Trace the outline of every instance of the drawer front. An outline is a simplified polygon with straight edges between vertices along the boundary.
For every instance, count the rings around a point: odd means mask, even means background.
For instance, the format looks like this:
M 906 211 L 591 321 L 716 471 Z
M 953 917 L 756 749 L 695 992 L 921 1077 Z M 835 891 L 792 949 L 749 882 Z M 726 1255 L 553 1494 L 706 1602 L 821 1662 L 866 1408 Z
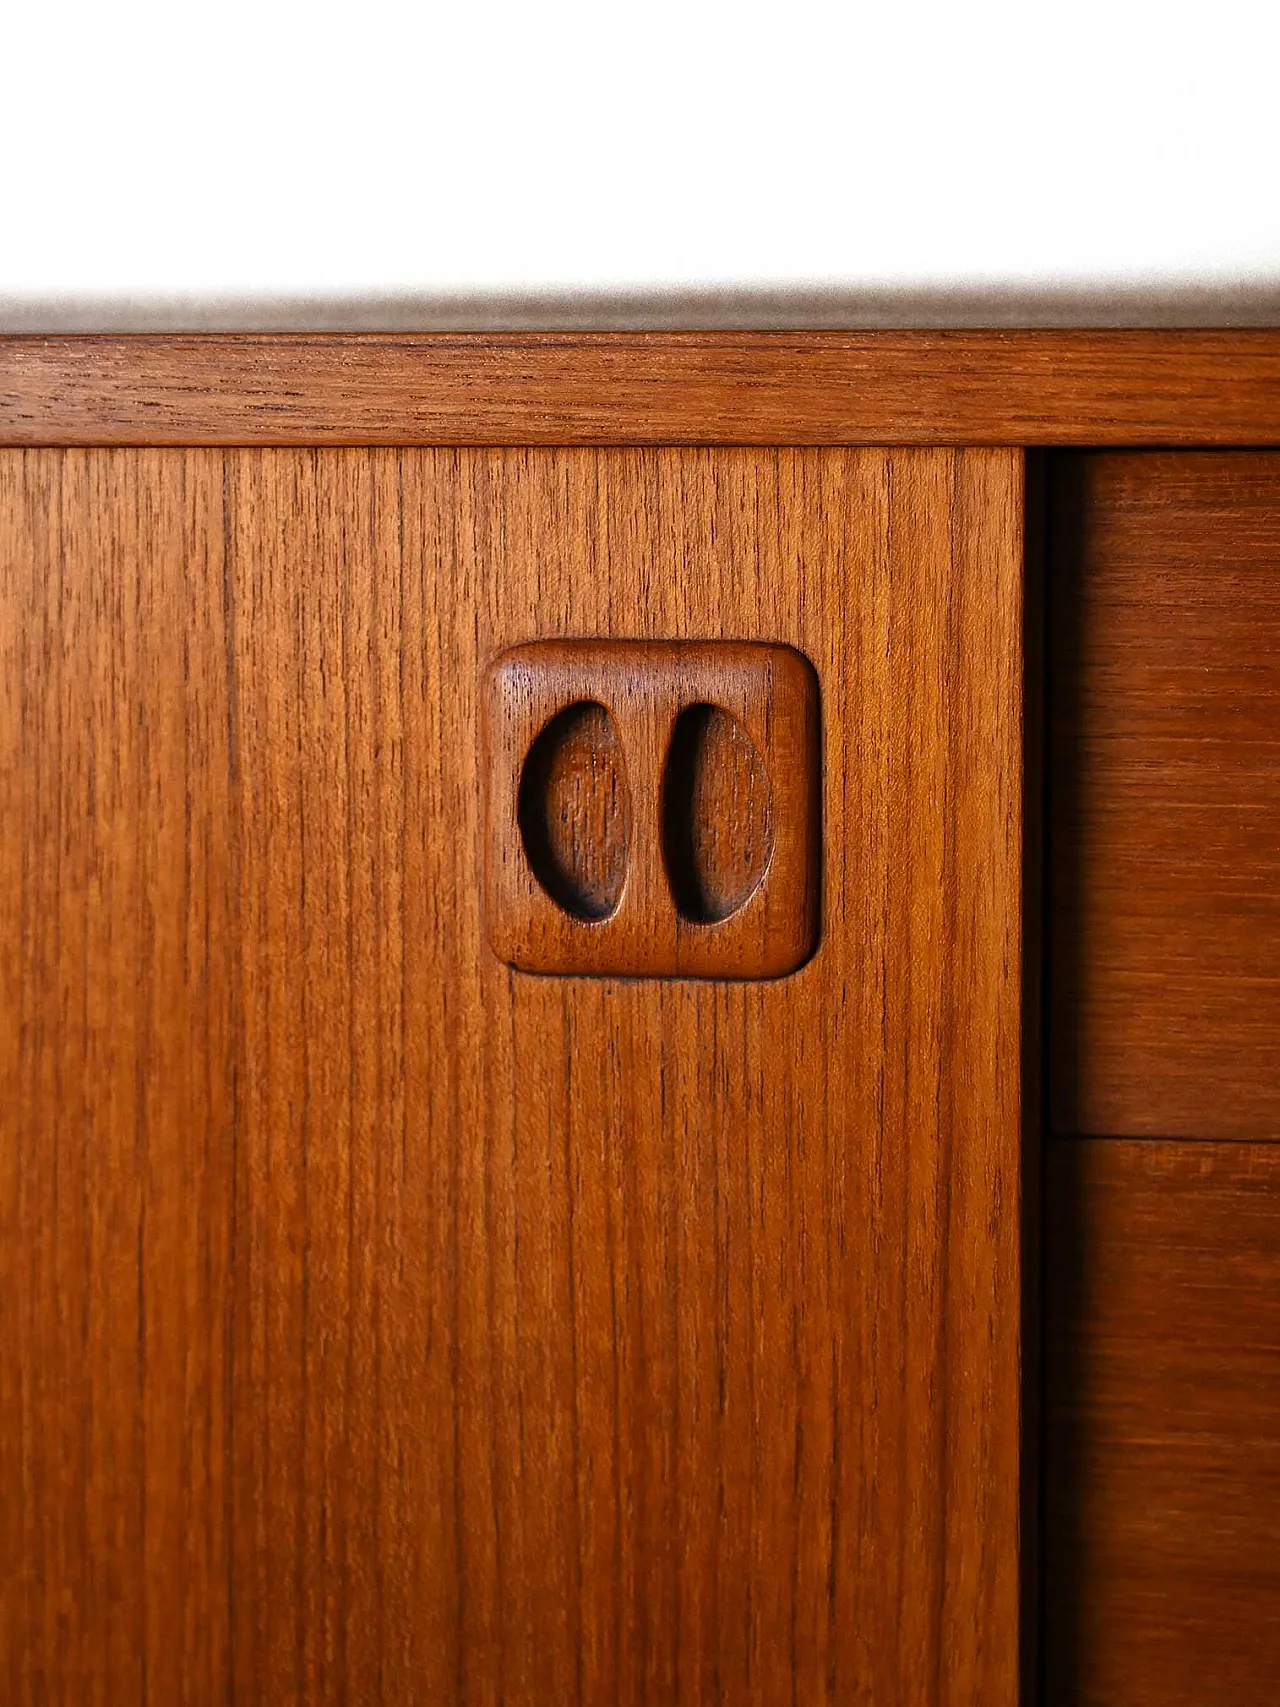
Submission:
M 1054 1140 L 1047 1158 L 1048 1532 L 1045 1669 L 1049 1707 L 1229 1707 L 1280 1700 L 1280 1262 L 1280 1146 L 1136 1141 L 1100 1143 Z
M 1051 1101 L 1054 1128 L 1063 1133 L 1252 1139 L 1280 1138 L 1280 457 L 1272 453 L 1092 453 L 1054 459 L 1051 487 Z
M 1021 456 L 1011 451 L 385 449 L 0 452 L 0 1111 L 0 1317 L 0 1697 L 107 1700 L 477 1704 L 1012 1703 L 1018 1662 Z M 482 912 L 484 858 L 522 858 L 498 766 L 494 828 L 483 817 L 481 687 L 491 661 L 530 640 L 770 643 L 808 659 L 797 740 L 821 737 L 818 944 L 790 977 L 689 978 L 545 976 L 504 965 Z M 675 647 L 638 712 L 608 728 L 589 704 L 550 756 L 539 784 L 545 851 L 583 904 L 555 941 L 576 951 L 644 848 L 647 906 L 674 932 L 659 870 L 655 786 L 634 745 L 672 709 L 685 655 Z M 734 703 L 755 750 L 732 809 L 780 842 L 794 789 L 766 794 L 778 679 Z M 586 801 L 600 835 L 590 860 L 565 829 L 559 802 Z M 690 760 L 687 799 L 717 795 Z

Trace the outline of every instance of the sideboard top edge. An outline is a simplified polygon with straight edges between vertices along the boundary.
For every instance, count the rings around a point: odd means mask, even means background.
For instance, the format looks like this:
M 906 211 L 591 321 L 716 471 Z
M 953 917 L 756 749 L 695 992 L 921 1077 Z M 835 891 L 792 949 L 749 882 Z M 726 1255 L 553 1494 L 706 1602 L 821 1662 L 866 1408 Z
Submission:
M 707 444 L 780 445 L 1280 445 L 1280 328 L 1276 329 L 815 331 L 667 332 L 27 334 L 0 337 L 0 443 L 9 446 Z

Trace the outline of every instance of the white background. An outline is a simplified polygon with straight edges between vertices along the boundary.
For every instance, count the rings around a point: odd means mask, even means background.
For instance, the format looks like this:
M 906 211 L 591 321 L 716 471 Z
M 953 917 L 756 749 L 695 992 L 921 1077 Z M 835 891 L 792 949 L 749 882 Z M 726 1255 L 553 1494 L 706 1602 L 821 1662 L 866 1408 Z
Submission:
M 1001 0 L 964 4 L 730 4 L 661 0 L 626 8 L 598 0 L 404 5 L 228 0 L 216 4 L 0 2 L 0 325 L 15 329 L 83 325 L 740 323 L 1129 320 L 1280 321 L 1280 4 Z

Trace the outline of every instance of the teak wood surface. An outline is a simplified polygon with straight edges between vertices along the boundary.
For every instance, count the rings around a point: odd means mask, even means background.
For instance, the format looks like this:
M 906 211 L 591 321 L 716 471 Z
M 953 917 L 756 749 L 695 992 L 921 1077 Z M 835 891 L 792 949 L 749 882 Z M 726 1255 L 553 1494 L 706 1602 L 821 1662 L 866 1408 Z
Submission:
M 1140 331 L 1136 330 L 598 334 L 65 336 L 0 338 L 0 445 L 374 444 L 479 445 L 663 443 L 730 444 L 1073 445 L 1280 444 L 1280 331 Z
M 1015 450 L 15 450 L 0 455 L 0 1313 L 0 1692 L 6 1701 L 587 1704 L 1012 1703 L 1018 1662 L 1022 458 Z M 486 948 L 481 924 L 477 700 L 485 662 L 516 640 L 597 634 L 781 640 L 812 658 L 821 679 L 824 794 L 822 941 L 800 973 L 767 985 L 554 979 L 513 974 Z M 107 412 L 87 384 L 58 430 L 85 432 L 123 406 L 106 361 Z M 190 432 L 192 397 L 152 431 Z M 319 386 L 287 430 L 327 413 Z M 348 386 L 362 358 L 333 353 Z
M 1055 1130 L 1117 1136 L 1280 1140 L 1280 456 L 1266 452 L 1067 455 L 1053 460 L 1051 590 L 1052 768 L 1051 887 L 1052 1114 Z
M 1280 1699 L 1280 1145 L 1061 1139 L 1049 1144 L 1046 1170 L 1048 1398 L 1048 1576 L 1044 1600 L 1047 1707 L 1238 1707 Z

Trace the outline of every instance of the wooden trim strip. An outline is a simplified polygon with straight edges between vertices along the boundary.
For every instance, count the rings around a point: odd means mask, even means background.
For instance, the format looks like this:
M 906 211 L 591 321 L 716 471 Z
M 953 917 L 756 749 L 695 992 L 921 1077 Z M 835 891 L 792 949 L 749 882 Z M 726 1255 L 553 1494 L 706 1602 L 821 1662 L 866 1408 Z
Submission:
M 15 445 L 427 444 L 454 445 L 644 443 L 1012 445 L 1280 445 L 1280 331 L 1007 331 L 616 334 L 61 336 L 0 338 L 0 443 Z

